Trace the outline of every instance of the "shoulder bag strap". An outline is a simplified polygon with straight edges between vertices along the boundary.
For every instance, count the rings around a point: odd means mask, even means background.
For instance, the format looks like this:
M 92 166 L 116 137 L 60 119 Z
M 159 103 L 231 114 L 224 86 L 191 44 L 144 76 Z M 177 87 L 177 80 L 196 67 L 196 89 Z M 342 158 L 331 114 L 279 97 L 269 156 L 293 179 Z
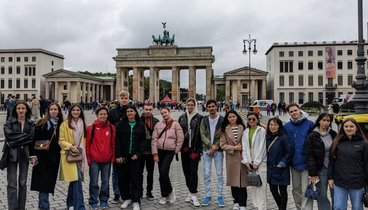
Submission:
M 278 138 L 278 135 L 271 143 L 268 147 L 268 150 L 267 151 L 269 152 L 271 147 L 275 142 Z

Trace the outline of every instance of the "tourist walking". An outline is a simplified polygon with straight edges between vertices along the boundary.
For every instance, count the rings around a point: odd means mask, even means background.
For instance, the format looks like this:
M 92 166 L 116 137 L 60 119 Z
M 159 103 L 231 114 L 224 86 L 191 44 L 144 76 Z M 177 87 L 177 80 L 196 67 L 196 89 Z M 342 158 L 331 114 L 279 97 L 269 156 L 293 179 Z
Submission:
M 110 193 L 109 183 L 111 170 L 111 163 L 113 163 L 115 159 L 115 137 L 116 133 L 115 126 L 110 123 L 107 119 L 108 115 L 108 109 L 105 107 L 101 107 L 95 110 L 97 118 L 87 129 L 86 148 L 86 154 L 87 160 L 89 167 L 89 196 L 89 204 L 92 209 L 98 209 L 98 204 L 100 200 L 100 207 L 104 209 L 108 208 L 108 201 Z M 99 175 L 101 175 L 101 188 L 98 184 L 99 180 Z
M 45 116 L 37 121 L 36 125 L 33 145 L 35 144 L 37 140 L 48 140 L 50 141 L 48 150 L 38 150 L 33 147 L 35 146 L 30 147 L 31 162 L 35 164 L 33 167 L 32 172 L 31 186 L 30 189 L 39 192 L 39 199 L 38 208 L 41 210 L 50 210 L 49 194 L 54 195 L 55 186 L 59 169 L 60 159 L 60 147 L 58 143 L 59 137 L 60 126 L 63 121 L 63 116 L 61 108 L 59 104 L 55 103 L 51 103 L 47 109 Z
M 363 210 L 362 195 L 363 195 L 364 187 L 367 186 L 368 174 L 368 143 L 363 133 L 356 120 L 348 117 L 342 124 L 338 134 L 331 146 L 331 152 L 328 170 L 329 186 L 334 192 L 334 203 L 333 205 L 335 210 L 347 210 L 348 195 L 350 198 L 350 202 L 352 206 L 352 210 Z
M 260 124 L 259 117 L 257 113 L 253 112 L 248 112 L 247 117 L 247 127 L 243 133 L 242 138 L 242 162 L 247 168 L 251 172 L 259 175 L 262 182 L 262 186 L 252 186 L 251 189 L 252 202 L 255 207 L 259 210 L 266 210 L 266 201 L 267 197 L 266 186 L 266 163 L 264 163 L 266 160 L 266 131 Z
M 40 103 L 38 99 L 34 96 L 31 102 L 31 107 L 32 113 L 33 115 L 35 120 L 37 120 L 40 116 L 39 111 L 40 107 Z
M 248 175 L 247 169 L 245 165 L 241 163 L 242 157 L 242 136 L 245 126 L 242 119 L 236 111 L 230 110 L 225 116 L 221 126 L 221 133 L 220 142 L 221 148 L 225 151 L 226 155 L 227 185 L 231 187 L 232 196 L 234 200 L 234 204 L 233 209 L 245 210 L 247 205 L 247 173 Z
M 277 205 L 279 210 L 286 210 L 288 198 L 287 187 L 290 183 L 290 172 L 289 165 L 293 156 L 294 152 L 291 145 L 289 140 L 284 133 L 282 121 L 278 118 L 272 118 L 268 121 L 267 128 L 266 138 L 267 160 L 267 182 L 270 186 L 270 190 Z
M 31 121 L 31 110 L 25 101 L 18 101 L 15 105 L 9 118 L 4 125 L 4 130 L 5 140 L 3 152 L 7 154 L 6 160 L 7 174 L 7 190 L 8 210 L 25 210 L 27 190 L 26 184 L 28 172 L 29 161 L 30 155 L 29 150 L 34 138 L 34 132 L 35 126 L 33 121 Z M 31 162 L 32 166 L 36 164 L 35 162 Z M 19 173 L 17 173 L 18 167 L 19 169 Z
M 154 161 L 158 162 L 159 172 L 159 178 L 161 193 L 161 198 L 158 202 L 163 205 L 167 203 L 168 200 L 172 205 L 176 200 L 176 196 L 169 177 L 170 166 L 174 156 L 176 154 L 180 151 L 184 140 L 183 131 L 179 123 L 173 120 L 170 114 L 169 108 L 163 107 L 160 112 L 163 120 L 156 124 L 154 131 L 152 135 L 152 153 L 154 157 Z
M 70 109 L 67 119 L 62 123 L 60 127 L 59 144 L 61 149 L 60 181 L 70 182 L 69 183 L 66 202 L 67 202 L 67 208 L 76 210 L 85 210 L 84 202 L 82 186 L 82 181 L 85 176 L 85 172 L 88 166 L 87 163 L 85 146 L 86 144 L 85 139 L 87 132 L 87 127 L 82 107 L 78 104 L 73 104 Z M 76 162 L 68 162 L 67 155 L 70 151 L 75 154 L 82 153 L 83 158 L 82 161 Z
M 181 126 L 183 130 L 184 136 L 184 142 L 181 149 L 181 154 L 182 168 L 184 173 L 186 185 L 189 191 L 187 198 L 185 200 L 186 202 L 190 202 L 195 206 L 199 208 L 200 204 L 196 195 L 199 192 L 197 191 L 198 185 L 198 166 L 200 159 L 200 154 L 202 150 L 202 144 L 200 134 L 200 124 L 202 117 L 198 112 L 197 105 L 197 101 L 193 98 L 189 98 L 186 102 L 186 112 L 180 116 L 178 121 Z
M 323 113 L 318 116 L 316 121 L 312 132 L 308 136 L 306 143 L 305 141 L 304 149 L 307 163 L 308 173 L 311 183 L 316 184 L 319 182 L 320 196 L 317 202 L 319 210 L 331 209 L 331 203 L 327 197 L 328 181 L 328 170 L 330 151 L 331 145 L 333 140 L 336 136 L 336 132 L 332 128 L 333 116 L 327 113 Z M 331 188 L 330 190 L 332 200 L 333 202 L 333 191 Z

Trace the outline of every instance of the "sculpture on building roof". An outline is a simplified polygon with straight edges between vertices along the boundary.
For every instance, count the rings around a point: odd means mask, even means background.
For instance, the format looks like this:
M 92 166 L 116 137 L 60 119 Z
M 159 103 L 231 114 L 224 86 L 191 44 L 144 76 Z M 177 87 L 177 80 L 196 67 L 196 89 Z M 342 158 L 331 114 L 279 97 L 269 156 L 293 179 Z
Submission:
M 159 45 L 161 46 L 166 45 L 164 46 L 173 45 L 175 41 L 175 33 L 170 39 L 170 35 L 168 30 L 166 30 L 166 22 L 162 22 L 163 28 L 164 28 L 163 35 L 162 39 L 160 35 L 159 34 L 157 39 L 153 34 L 152 36 L 152 40 L 155 45 Z

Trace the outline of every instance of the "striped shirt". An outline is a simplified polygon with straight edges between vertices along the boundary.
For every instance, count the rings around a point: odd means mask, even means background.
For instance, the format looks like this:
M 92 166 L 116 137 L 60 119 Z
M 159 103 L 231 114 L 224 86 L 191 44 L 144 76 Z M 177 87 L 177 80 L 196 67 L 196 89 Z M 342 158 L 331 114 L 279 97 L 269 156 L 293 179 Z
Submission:
M 233 134 L 233 135 L 235 138 L 235 140 L 237 140 L 238 132 L 238 127 L 237 126 L 235 127 L 231 127 Z

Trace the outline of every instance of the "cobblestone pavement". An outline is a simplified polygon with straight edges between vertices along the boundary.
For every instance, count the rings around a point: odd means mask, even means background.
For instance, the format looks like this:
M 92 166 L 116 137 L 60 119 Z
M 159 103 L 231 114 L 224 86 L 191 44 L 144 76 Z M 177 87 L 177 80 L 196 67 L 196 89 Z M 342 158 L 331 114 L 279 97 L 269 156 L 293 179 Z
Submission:
M 191 204 L 184 202 L 188 192 L 182 170 L 180 161 L 174 160 L 171 165 L 170 176 L 177 197 L 177 201 L 173 204 L 161 205 L 157 202 L 160 194 L 157 165 L 155 166 L 154 185 L 153 193 L 156 199 L 153 201 L 149 201 L 145 198 L 142 198 L 141 209 L 146 210 L 162 209 L 163 208 L 173 210 L 179 209 L 183 210 L 196 209 L 204 209 L 211 210 L 219 208 L 216 202 L 212 202 L 208 207 L 193 207 Z M 55 195 L 50 197 L 51 209 L 66 209 L 66 200 L 68 184 L 60 181 L 58 181 L 55 190 Z M 0 209 L 7 209 L 6 174 L 6 170 L 4 171 L 0 171 Z M 30 190 L 27 196 L 27 209 L 30 210 L 37 209 L 38 205 L 38 193 Z M 226 206 L 220 209 L 232 209 L 233 203 L 230 188 L 229 186 L 224 186 L 223 196 L 225 201 Z M 202 162 L 201 160 L 198 173 L 199 174 L 198 197 L 200 201 L 202 200 L 204 195 L 203 176 L 203 169 Z M 89 196 L 88 189 L 89 178 L 87 174 L 86 182 L 83 183 L 84 199 L 86 205 L 86 209 L 88 209 L 88 200 Z M 278 209 L 269 190 L 267 192 L 267 209 Z M 212 198 L 216 198 L 216 175 L 214 169 L 212 172 Z M 288 205 L 288 209 L 296 209 L 293 200 L 291 192 L 291 185 L 288 188 L 289 194 Z M 5 121 L 5 113 L 0 111 L 0 123 L 1 127 L 0 134 L 0 139 L 3 138 L 3 131 L 2 127 Z M 91 123 L 95 119 L 95 115 L 90 113 L 92 111 L 85 111 L 87 123 Z M 248 189 L 248 200 L 247 202 L 249 210 L 255 209 L 252 204 L 249 191 Z M 173 110 L 172 115 L 175 120 L 184 112 L 174 111 Z M 120 209 L 120 204 L 110 204 L 110 209 Z M 31 177 L 31 173 L 32 167 L 29 168 L 28 183 L 28 190 Z M 113 197 L 111 182 L 110 183 L 110 197 Z M 224 162 L 224 175 L 226 181 L 226 174 L 225 159 Z M 161 119 L 157 110 L 154 114 Z M 3 143 L 0 141 L 0 149 L 3 149 Z M 266 121 L 267 117 L 264 117 L 263 121 Z M 128 209 L 132 209 L 131 205 Z

